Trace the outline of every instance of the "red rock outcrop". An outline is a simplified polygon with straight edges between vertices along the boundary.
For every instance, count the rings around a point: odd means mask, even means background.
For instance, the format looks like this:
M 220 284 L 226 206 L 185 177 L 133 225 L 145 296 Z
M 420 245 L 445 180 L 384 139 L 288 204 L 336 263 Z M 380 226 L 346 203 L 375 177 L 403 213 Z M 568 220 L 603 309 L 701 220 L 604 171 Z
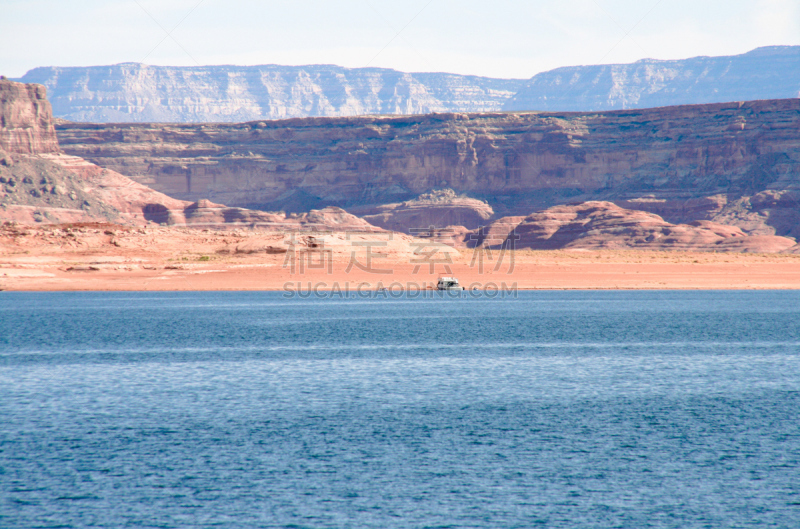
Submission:
M 262 229 L 277 230 L 286 230 L 354 232 L 383 232 L 381 228 L 371 225 L 366 221 L 337 207 L 331 206 L 301 214 L 270 213 L 239 208 L 234 208 L 212 203 L 206 200 L 201 200 L 186 207 L 182 212 L 186 226 L 201 227 L 239 227 L 244 226 Z M 176 212 L 175 218 L 180 213 Z
M 163 220 L 167 224 L 185 224 L 182 213 L 189 203 L 164 195 L 113 171 L 103 169 L 78 158 L 57 153 L 35 155 L 14 155 L 14 164 L 10 166 L 0 166 L 0 219 L 24 223 L 112 222 L 133 225 L 143 225 L 155 220 L 147 214 L 153 210 L 177 212 L 176 218 Z
M 44 86 L 36 84 L 24 84 L 0 79 L 0 151 L 5 151 L 9 153 L 30 154 L 57 152 L 59 149 L 55 129 L 53 124 L 51 107 L 46 98 L 46 90 Z
M 361 214 L 365 220 L 374 225 L 390 230 L 407 233 L 411 230 L 424 230 L 430 227 L 439 228 L 450 226 L 462 226 L 468 229 L 473 229 L 485 224 L 494 216 L 494 211 L 486 202 L 458 195 L 451 189 L 444 189 L 421 195 L 415 199 L 399 203 L 386 204 L 366 210 L 353 210 Z
M 641 211 L 627 210 L 608 202 L 597 201 L 571 205 L 556 206 L 527 216 L 510 232 L 501 244 L 492 244 L 487 240 L 483 245 L 489 247 L 498 247 L 504 244 L 517 249 L 529 248 L 539 250 L 568 249 L 622 249 L 716 251 L 774 253 L 785 251 L 793 247 L 796 243 L 790 238 L 763 235 L 749 236 L 739 228 L 707 221 L 696 221 L 689 224 L 673 225 L 654 214 Z
M 21 223 L 42 223 L 111 222 L 130 225 L 156 224 L 221 229 L 233 229 L 243 227 L 257 227 L 263 229 L 372 232 L 384 231 L 335 206 L 300 214 L 272 213 L 225 206 L 204 199 L 193 203 L 172 198 L 149 188 L 113 171 L 101 168 L 76 157 L 60 154 L 48 154 L 36 156 L 16 155 L 13 166 L 0 166 L 0 221 L 11 221 Z
M 500 218 L 473 232 L 465 239 L 465 243 L 470 247 L 480 246 L 483 247 L 499 247 L 507 240 L 509 236 L 525 218 L 525 216 L 510 216 Z

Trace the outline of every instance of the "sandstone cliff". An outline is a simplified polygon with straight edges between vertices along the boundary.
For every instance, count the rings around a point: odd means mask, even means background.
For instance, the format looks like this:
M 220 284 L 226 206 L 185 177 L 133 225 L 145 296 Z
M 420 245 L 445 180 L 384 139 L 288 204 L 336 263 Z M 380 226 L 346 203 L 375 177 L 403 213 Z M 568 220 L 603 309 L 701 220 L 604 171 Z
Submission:
M 436 188 L 452 188 L 457 194 L 487 201 L 497 216 L 522 215 L 571 201 L 608 200 L 627 208 L 651 211 L 674 223 L 707 220 L 737 225 L 750 232 L 768 235 L 800 236 L 797 200 L 800 181 L 800 99 L 791 99 L 590 113 L 529 113 L 437 114 L 395 117 L 315 118 L 230 124 L 90 124 L 62 123 L 56 128 L 64 150 L 126 175 L 161 192 L 189 201 L 207 198 L 234 206 L 301 212 L 333 204 L 348 209 L 403 202 Z
M 46 153 L 58 151 L 57 139 L 52 119 L 52 114 L 50 105 L 46 98 L 46 91 L 44 86 L 31 84 L 25 85 L 0 78 L 0 158 L 4 157 L 2 152 L 28 154 Z
M 630 64 L 565 67 L 538 74 L 524 84 L 516 94 L 505 105 L 504 110 L 595 111 L 766 99 L 800 98 L 800 46 L 774 46 L 757 49 L 743 55 L 720 57 L 699 57 L 682 60 L 665 61 L 646 59 Z
M 169 208 L 182 208 L 185 203 L 152 190 L 112 171 L 106 170 L 77 157 L 60 154 L 50 106 L 43 85 L 23 84 L 0 79 L 0 220 L 28 223 L 37 222 L 88 222 L 100 220 L 127 223 L 145 223 L 142 210 L 146 205 L 156 203 Z
M 169 67 L 127 63 L 110 66 L 80 67 L 43 67 L 29 71 L 19 81 L 47 85 L 56 116 L 70 120 L 98 122 L 130 121 L 139 122 L 191 122 L 218 121 L 222 122 L 316 116 L 345 116 L 371 114 L 410 114 L 451 111 L 499 111 L 524 81 L 440 73 L 406 73 L 380 68 L 345 68 L 331 65 L 285 66 L 276 65 L 244 66 Z
M 230 228 L 245 227 L 279 231 L 329 231 L 366 233 L 385 231 L 366 221 L 339 208 L 332 206 L 299 214 L 272 213 L 232 207 L 212 203 L 207 200 L 201 200 L 176 211 L 172 210 L 150 211 L 151 220 L 170 225 L 181 224 L 194 227 Z
M 88 67 L 41 67 L 27 72 L 19 81 L 47 86 L 56 116 L 75 121 L 104 122 L 222 122 L 321 116 L 349 116 L 369 114 L 413 114 L 433 112 L 489 112 L 502 110 L 591 111 L 749 100 L 791 98 L 800 95 L 800 46 L 777 46 L 757 49 L 742 55 L 723 57 L 701 57 L 669 61 L 647 59 L 630 64 L 564 67 L 538 74 L 529 80 L 499 79 L 443 73 L 406 73 L 380 68 L 346 68 L 329 65 L 289 66 L 284 65 L 168 67 L 131 63 Z
M 227 206 L 202 200 L 193 203 L 176 199 L 155 191 L 114 171 L 101 168 L 80 158 L 58 153 L 51 153 L 34 156 L 16 154 L 9 165 L 0 164 L 0 222 L 14 222 L 24 224 L 40 223 L 46 224 L 108 222 L 124 225 L 139 226 L 153 224 L 221 229 L 256 228 L 271 230 L 379 232 L 383 230 L 339 208 L 329 207 L 300 214 L 271 213 Z
M 324 230 L 383 231 L 340 209 L 332 207 L 298 216 L 263 212 L 215 204 L 207 200 L 193 202 L 176 199 L 156 191 L 113 170 L 102 168 L 79 157 L 60 153 L 49 106 L 43 87 L 0 80 L 0 154 L 0 221 L 26 223 L 112 222 L 133 225 L 153 223 L 199 227 L 234 228 L 242 225 L 291 230 Z

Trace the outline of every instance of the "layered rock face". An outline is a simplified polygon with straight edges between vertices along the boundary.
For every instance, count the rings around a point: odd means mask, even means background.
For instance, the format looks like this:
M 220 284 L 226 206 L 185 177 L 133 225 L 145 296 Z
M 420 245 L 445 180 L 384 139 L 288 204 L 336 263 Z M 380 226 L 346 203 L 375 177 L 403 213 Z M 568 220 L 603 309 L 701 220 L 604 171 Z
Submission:
M 45 97 L 44 87 L 0 80 L 0 144 L 5 150 L 0 150 L 0 221 L 37 223 L 113 222 L 123 224 L 141 225 L 153 223 L 199 227 L 234 228 L 242 225 L 272 229 L 301 230 L 344 230 L 373 232 L 382 230 L 353 215 L 334 207 L 299 215 L 276 214 L 225 206 L 205 200 L 193 202 L 176 199 L 158 192 L 115 171 L 102 168 L 82 158 L 60 153 L 49 105 Z
M 362 215 L 364 219 L 374 225 L 393 231 L 406 232 L 411 227 L 424 230 L 433 227 L 463 226 L 468 229 L 473 229 L 486 224 L 494 216 L 494 212 L 487 202 L 459 196 L 452 189 L 444 189 L 421 195 L 415 199 L 400 203 L 387 204 L 368 209 L 366 213 L 357 209 L 351 210 Z
M 155 191 L 116 172 L 101 168 L 80 158 L 58 153 L 34 156 L 17 155 L 10 166 L 0 164 L 0 220 L 28 224 L 36 223 L 51 224 L 68 223 L 111 222 L 124 225 L 145 225 L 154 223 L 162 225 L 220 229 L 253 228 L 272 230 L 380 232 L 381 228 L 373 226 L 366 221 L 339 208 L 329 207 L 302 214 L 271 213 L 227 206 L 202 199 L 194 203 L 176 199 Z
M 60 153 L 49 103 L 43 86 L 0 80 L 0 220 L 27 223 L 52 223 L 109 221 L 130 224 L 142 224 L 146 222 L 143 210 L 154 205 L 166 209 L 182 209 L 187 203 L 154 191 L 119 174 L 99 167 L 80 158 Z
M 440 73 L 406 73 L 380 68 L 362 68 L 352 69 L 329 65 L 295 66 L 232 66 L 166 67 L 127 63 L 110 66 L 82 67 L 43 67 L 29 71 L 19 81 L 39 83 L 47 86 L 56 116 L 70 120 L 97 122 L 131 121 L 136 122 L 224 122 L 316 116 L 346 116 L 370 114 L 409 114 L 456 111 L 499 111 L 524 81 Z
M 795 247 L 795 240 L 783 237 L 756 235 L 747 235 L 739 228 L 706 221 L 696 221 L 689 224 L 676 225 L 667 222 L 657 215 L 641 211 L 627 210 L 608 202 L 594 201 L 573 205 L 557 206 L 529 215 L 499 239 L 511 224 L 510 219 L 500 219 L 495 226 L 490 225 L 486 231 L 496 236 L 492 238 L 487 237 L 482 243 L 483 247 L 545 250 L 566 249 L 610 249 L 675 250 L 774 253 L 789 251 Z
M 57 152 L 59 148 L 55 131 L 53 124 L 51 107 L 46 98 L 46 91 L 44 86 L 31 84 L 22 84 L 6 80 L 0 78 L 0 150 L 8 153 L 31 154 Z
M 504 106 L 504 110 L 596 111 L 765 99 L 800 98 L 800 46 L 774 46 L 757 49 L 743 55 L 720 57 L 698 57 L 684 60 L 664 61 L 648 59 L 631 64 L 565 67 L 538 74 L 524 84 L 516 94 Z
M 674 61 L 644 60 L 632 64 L 564 67 L 538 74 L 529 80 L 499 79 L 443 73 L 406 73 L 380 68 L 346 68 L 329 65 L 293 66 L 242 66 L 162 67 L 134 63 L 89 67 L 42 67 L 29 71 L 19 81 L 47 86 L 56 116 L 75 121 L 102 122 L 227 122 L 321 116 L 350 116 L 370 114 L 415 114 L 433 112 L 489 112 L 502 110 L 573 111 L 593 111 L 765 99 L 800 97 L 800 46 L 777 46 L 757 49 L 742 55 L 723 57 L 699 57 Z
M 800 100 L 791 99 L 592 113 L 517 113 L 441 114 L 395 117 L 317 118 L 228 124 L 168 125 L 144 124 L 61 124 L 56 128 L 64 150 L 126 175 L 167 194 L 190 202 L 205 198 L 235 206 L 273 210 L 302 211 L 332 205 L 349 209 L 406 201 L 432 189 L 451 188 L 458 194 L 486 200 L 497 216 L 523 215 L 561 203 L 607 199 L 627 208 L 654 212 L 673 224 L 705 219 L 734 225 L 765 235 L 799 235 L 796 196 L 800 186 Z
M 183 224 L 194 227 L 218 227 L 228 228 L 245 226 L 251 228 L 282 231 L 331 231 L 369 233 L 382 232 L 381 228 L 372 225 L 365 220 L 333 206 L 300 214 L 271 213 L 231 207 L 212 203 L 207 200 L 202 200 L 187 206 L 179 211 L 164 211 L 166 215 L 160 224 Z
M 30 129 L 29 141 L 13 140 L 0 164 L 0 218 L 36 222 L 107 220 L 136 224 L 150 223 L 215 227 L 250 225 L 282 230 L 381 231 L 367 221 L 398 231 L 434 226 L 429 236 L 491 247 L 495 239 L 514 236 L 521 248 L 625 248 L 779 252 L 797 250 L 793 238 L 800 235 L 800 100 L 782 100 L 594 113 L 439 114 L 403 117 L 328 118 L 210 125 L 109 125 L 62 123 L 58 128 L 68 154 L 58 153 L 58 144 L 45 141 L 52 124 L 41 89 L 8 83 L 11 97 L 3 107 L 1 132 L 8 138 L 23 137 L 16 131 Z M 248 210 L 240 206 L 254 203 L 308 211 L 316 203 L 327 206 L 301 215 Z M 526 213 L 522 221 L 506 216 L 487 228 L 474 229 L 505 213 Z M 230 208 L 207 200 L 219 195 L 241 203 Z M 443 186 L 451 187 L 398 203 L 388 198 L 406 198 Z M 335 205 L 354 206 L 366 219 L 359 219 Z M 151 182 L 177 199 L 146 186 Z M 121 173 L 140 175 L 135 183 Z M 582 204 L 552 207 L 571 200 Z

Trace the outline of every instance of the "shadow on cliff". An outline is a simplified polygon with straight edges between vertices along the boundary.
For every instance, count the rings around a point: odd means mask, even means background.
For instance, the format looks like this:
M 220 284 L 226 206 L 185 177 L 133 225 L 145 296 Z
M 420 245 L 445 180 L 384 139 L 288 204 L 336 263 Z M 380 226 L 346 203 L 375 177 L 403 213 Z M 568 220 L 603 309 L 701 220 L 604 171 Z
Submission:
M 153 222 L 160 224 L 166 224 L 170 223 L 171 217 L 171 213 L 169 209 L 162 204 L 156 204 L 152 203 L 147 205 L 142 209 L 146 221 Z
M 302 213 L 307 212 L 313 209 L 321 209 L 327 206 L 331 206 L 342 207 L 341 200 L 320 197 L 300 189 L 294 189 L 280 196 L 275 200 L 269 202 L 257 203 L 248 203 L 240 206 L 247 209 L 265 211 L 283 211 L 287 213 Z

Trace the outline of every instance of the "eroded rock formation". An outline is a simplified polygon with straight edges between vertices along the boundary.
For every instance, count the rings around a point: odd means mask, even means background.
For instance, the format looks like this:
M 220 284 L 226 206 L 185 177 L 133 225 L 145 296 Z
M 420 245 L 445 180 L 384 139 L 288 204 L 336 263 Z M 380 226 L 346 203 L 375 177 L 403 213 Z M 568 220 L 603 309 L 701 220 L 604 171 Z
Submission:
M 500 226 L 489 226 L 486 230 L 496 236 L 482 240 L 482 246 L 490 248 L 507 248 L 544 250 L 567 249 L 612 249 L 675 250 L 765 253 L 777 253 L 787 251 L 795 246 L 795 241 L 791 238 L 762 235 L 748 235 L 739 228 L 707 221 L 695 221 L 689 224 L 672 225 L 653 213 L 625 209 L 609 202 L 591 201 L 579 204 L 557 206 L 527 216 L 509 231 L 503 240 L 499 238 L 513 222 L 508 218 L 497 221 Z
M 37 223 L 69 223 L 110 222 L 133 226 L 151 224 L 221 229 L 234 229 L 242 227 L 278 230 L 297 230 L 375 232 L 384 231 L 364 220 L 337 207 L 329 207 L 300 214 L 273 213 L 226 206 L 206 200 L 191 202 L 176 199 L 155 191 L 120 174 L 97 166 L 77 157 L 55 153 L 35 156 L 15 155 L 14 163 L 8 166 L 0 165 L 0 221 L 10 221 L 24 224 Z
M 457 195 L 452 189 L 443 189 L 421 195 L 415 199 L 399 203 L 386 204 L 364 210 L 352 210 L 362 215 L 364 219 L 374 225 L 390 230 L 402 232 L 406 232 L 410 229 L 428 229 L 432 227 L 462 226 L 468 229 L 473 229 L 486 224 L 494 216 L 494 212 L 487 202 Z
M 308 230 L 344 232 L 381 232 L 367 220 L 396 231 L 433 227 L 426 239 L 450 238 L 454 246 L 495 247 L 513 239 L 513 247 L 542 249 L 593 248 L 769 252 L 797 251 L 794 238 L 800 233 L 800 100 L 782 100 L 588 114 L 469 114 L 296 120 L 225 125 L 83 125 L 64 123 L 58 126 L 71 154 L 64 154 L 46 141 L 12 142 L 0 165 L 0 217 L 19 221 L 52 222 L 103 220 L 133 224 L 155 223 L 202 227 L 250 226 L 278 230 Z M 45 104 L 39 114 L 16 110 L 25 106 L 12 104 L 1 131 L 9 138 L 33 118 L 34 138 L 46 138 L 50 124 Z M 210 195 L 284 206 L 307 206 L 311 201 L 326 205 L 306 213 L 271 213 L 211 202 Z M 450 186 L 400 203 L 385 199 L 444 186 Z M 366 217 L 361 219 L 332 204 L 352 205 Z M 149 181 L 174 191 L 175 199 L 146 185 Z M 527 217 L 507 216 L 488 224 L 501 214 L 526 210 Z M 136 183 L 116 170 L 140 174 Z
M 520 113 L 438 114 L 396 117 L 320 118 L 229 124 L 167 125 L 141 124 L 60 124 L 57 129 L 63 149 L 177 198 L 194 201 L 205 198 L 240 207 L 301 212 L 330 205 L 378 214 L 374 207 L 409 200 L 433 189 L 445 187 L 477 200 L 486 200 L 497 216 L 523 215 L 555 205 L 576 201 L 609 200 L 628 208 L 654 212 L 672 223 L 706 220 L 737 225 L 750 232 L 766 235 L 799 236 L 795 196 L 800 188 L 800 98 L 595 113 Z
M 132 180 L 115 171 L 100 167 L 82 158 L 60 153 L 49 107 L 43 87 L 0 80 L 0 140 L 4 150 L 0 150 L 0 221 L 24 223 L 44 223 L 111 222 L 133 225 L 142 225 L 152 223 L 199 227 L 234 228 L 242 225 L 272 229 L 301 230 L 328 230 L 373 232 L 382 230 L 339 208 L 331 207 L 299 215 L 271 213 L 221 205 L 205 199 L 192 202 L 173 198 Z

